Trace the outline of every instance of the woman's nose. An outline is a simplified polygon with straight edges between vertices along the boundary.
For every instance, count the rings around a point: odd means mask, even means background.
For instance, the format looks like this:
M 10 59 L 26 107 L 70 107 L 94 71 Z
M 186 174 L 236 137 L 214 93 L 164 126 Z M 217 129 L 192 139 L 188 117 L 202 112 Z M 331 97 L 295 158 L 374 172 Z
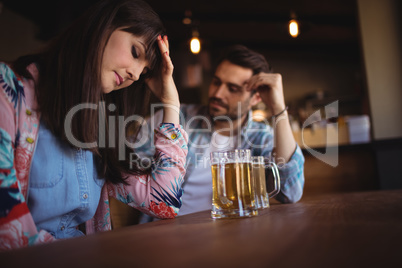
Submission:
M 134 68 L 127 69 L 127 73 L 128 73 L 130 79 L 134 81 L 137 81 L 141 75 L 146 73 L 148 70 L 148 69 L 145 63 L 138 66 L 137 66 Z
M 136 81 L 138 80 L 140 74 L 137 74 L 139 73 L 134 70 L 136 69 L 127 69 L 128 78 L 131 80 Z

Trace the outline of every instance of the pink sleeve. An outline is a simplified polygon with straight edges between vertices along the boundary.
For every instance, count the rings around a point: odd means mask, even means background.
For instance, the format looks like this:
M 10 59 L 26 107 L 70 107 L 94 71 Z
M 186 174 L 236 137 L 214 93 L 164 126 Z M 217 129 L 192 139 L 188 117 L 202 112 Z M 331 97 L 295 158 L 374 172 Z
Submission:
M 145 213 L 158 218 L 174 218 L 177 214 L 181 205 L 182 188 L 181 187 L 185 173 L 186 158 L 188 149 L 187 146 L 188 137 L 186 132 L 178 125 L 164 123 L 157 129 L 155 129 L 155 154 L 150 165 L 150 174 L 141 176 L 129 176 L 128 181 L 129 185 L 120 186 L 108 185 L 108 192 L 109 196 L 113 197 Z M 137 164 L 141 166 L 148 165 L 136 157 L 132 164 Z
M 0 250 L 10 249 L 22 247 L 47 241 L 53 241 L 55 238 L 45 231 L 38 231 L 26 203 L 26 196 L 30 163 L 32 158 L 35 137 L 37 132 L 38 117 L 29 106 L 32 95 L 26 90 L 24 90 L 24 85 L 21 80 L 17 77 L 7 65 L 0 63 L 0 163 Z M 26 85 L 31 85 L 28 80 Z

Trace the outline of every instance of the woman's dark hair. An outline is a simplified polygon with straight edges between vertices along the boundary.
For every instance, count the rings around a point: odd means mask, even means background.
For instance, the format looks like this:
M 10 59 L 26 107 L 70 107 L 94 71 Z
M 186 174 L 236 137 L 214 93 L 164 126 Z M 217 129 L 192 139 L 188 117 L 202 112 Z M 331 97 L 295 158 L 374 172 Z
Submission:
M 28 78 L 32 78 L 25 68 L 30 64 L 35 63 L 39 71 L 39 79 L 36 86 L 36 93 L 42 120 L 55 135 L 75 146 L 67 136 L 64 126 L 66 116 L 70 110 L 80 104 L 88 103 L 98 109 L 82 109 L 74 115 L 71 127 L 71 132 L 76 140 L 85 143 L 98 142 L 96 148 L 90 148 L 99 159 L 98 172 L 107 180 L 113 183 L 125 183 L 124 174 L 128 173 L 137 175 L 145 173 L 142 169 L 130 167 L 128 154 L 131 150 L 125 146 L 125 138 L 127 133 L 123 134 L 124 138 L 121 142 L 123 133 L 119 133 L 118 116 L 125 118 L 134 114 L 144 116 L 148 108 L 150 92 L 144 81 L 144 75 L 130 86 L 107 94 L 102 94 L 101 83 L 101 70 L 102 58 L 105 47 L 113 31 L 120 28 L 125 31 L 144 38 L 148 48 L 146 54 L 150 69 L 145 76 L 149 77 L 156 73 L 161 61 L 161 57 L 156 40 L 158 35 L 163 35 L 165 31 L 162 23 L 159 17 L 148 4 L 140 0 L 103 0 L 96 3 L 68 28 L 50 43 L 46 50 L 38 54 L 22 57 L 13 63 L 13 67 L 17 73 Z M 119 162 L 119 152 L 122 142 L 125 149 L 125 159 Z M 112 126 L 115 121 L 115 133 L 109 133 L 109 125 Z M 108 145 L 99 146 L 100 139 L 107 142 L 112 140 Z M 138 123 L 134 128 L 134 136 L 138 131 Z M 106 130 L 100 134 L 99 128 Z M 108 107 L 117 107 L 114 110 Z
M 225 49 L 223 53 L 219 59 L 217 65 L 221 64 L 225 59 L 232 63 L 239 66 L 252 69 L 254 75 L 263 72 L 268 73 L 272 73 L 272 69 L 266 60 L 264 56 L 242 45 L 234 45 Z

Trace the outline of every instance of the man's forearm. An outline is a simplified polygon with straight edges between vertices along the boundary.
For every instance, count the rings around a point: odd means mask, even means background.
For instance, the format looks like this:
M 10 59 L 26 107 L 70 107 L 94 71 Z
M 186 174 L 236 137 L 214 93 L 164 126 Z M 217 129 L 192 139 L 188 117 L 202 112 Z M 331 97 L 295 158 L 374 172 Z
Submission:
M 289 121 L 287 110 L 279 116 L 275 118 L 274 127 L 274 136 L 275 142 L 274 146 L 275 158 L 278 159 L 283 159 L 286 164 L 289 161 L 293 154 L 296 148 L 296 142 L 293 135 Z

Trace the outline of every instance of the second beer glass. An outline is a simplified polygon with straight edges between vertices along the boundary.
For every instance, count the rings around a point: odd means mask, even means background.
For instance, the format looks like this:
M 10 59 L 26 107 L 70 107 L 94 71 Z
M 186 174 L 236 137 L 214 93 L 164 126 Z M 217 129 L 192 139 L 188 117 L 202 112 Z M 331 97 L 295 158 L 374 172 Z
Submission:
M 260 209 L 269 208 L 269 199 L 275 196 L 279 193 L 280 189 L 280 179 L 279 172 L 277 166 L 274 162 L 266 161 L 263 156 L 252 156 L 252 165 L 253 175 L 255 186 L 257 207 Z M 268 193 L 266 184 L 267 176 L 266 171 L 268 167 L 272 170 L 274 186 L 274 190 Z

